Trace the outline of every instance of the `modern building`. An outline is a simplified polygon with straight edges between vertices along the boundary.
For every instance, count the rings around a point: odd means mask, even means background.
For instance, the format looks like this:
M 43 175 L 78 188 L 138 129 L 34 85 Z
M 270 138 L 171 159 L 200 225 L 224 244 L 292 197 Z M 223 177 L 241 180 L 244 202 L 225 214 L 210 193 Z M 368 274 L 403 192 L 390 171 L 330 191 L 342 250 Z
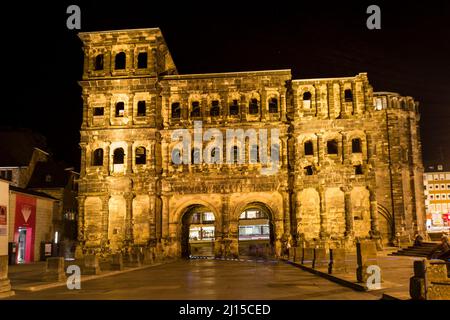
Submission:
M 76 218 L 78 205 L 76 200 L 77 190 L 76 180 L 79 176 L 74 170 L 52 160 L 51 156 L 45 151 L 47 147 L 45 138 L 41 135 L 26 129 L 14 130 L 10 129 L 0 131 L 0 177 L 9 183 L 10 205 L 10 222 L 8 236 L 10 254 L 15 254 L 14 263 L 26 263 L 38 261 L 45 255 L 43 243 L 51 243 L 50 255 L 63 255 L 64 248 L 58 249 L 62 240 L 75 240 L 77 231 Z
M 434 164 L 425 166 L 424 181 L 425 202 L 426 214 L 426 224 L 428 232 L 433 232 L 450 231 L 450 167 L 446 164 L 443 163 L 439 164 Z
M 292 79 L 291 70 L 279 70 L 179 75 L 161 31 L 155 28 L 79 33 L 84 52 L 84 71 L 82 81 L 83 115 L 80 146 L 82 151 L 79 187 L 79 238 L 81 249 L 105 254 L 134 247 L 152 249 L 157 255 L 174 257 L 187 256 L 203 240 L 211 255 L 234 257 L 267 248 L 276 256 L 282 256 L 288 246 L 353 247 L 357 240 L 371 239 L 380 245 L 392 242 L 408 243 L 416 232 L 425 233 L 425 217 L 423 197 L 423 180 L 418 103 L 411 97 L 389 92 L 374 93 L 366 72 L 350 77 L 314 79 Z

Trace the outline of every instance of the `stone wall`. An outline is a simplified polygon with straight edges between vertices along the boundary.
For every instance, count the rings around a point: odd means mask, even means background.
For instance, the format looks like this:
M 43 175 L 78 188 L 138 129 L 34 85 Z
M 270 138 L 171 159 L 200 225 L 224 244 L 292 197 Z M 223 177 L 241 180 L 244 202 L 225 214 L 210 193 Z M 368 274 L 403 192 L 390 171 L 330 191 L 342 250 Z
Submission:
M 189 75 L 178 75 L 159 29 L 82 33 L 80 37 L 84 43 L 85 67 L 81 84 L 84 104 L 80 146 L 82 151 L 79 191 L 79 239 L 84 249 L 114 252 L 132 246 L 155 246 L 159 255 L 178 256 L 182 255 L 184 218 L 193 208 L 201 206 L 214 213 L 215 239 L 214 250 L 216 255 L 237 253 L 239 214 L 251 206 L 259 208 L 269 215 L 271 230 L 271 244 L 277 256 L 282 255 L 288 242 L 293 246 L 352 247 L 356 239 L 375 239 L 385 243 L 412 235 L 416 229 L 423 230 L 423 217 L 420 146 L 417 105 L 412 98 L 390 93 L 374 93 L 365 72 L 352 77 L 304 80 L 293 80 L 289 70 Z M 233 139 L 231 146 L 224 141 L 228 131 L 240 129 L 246 134 L 253 130 L 259 138 L 266 129 L 270 136 L 278 129 L 277 149 L 273 149 L 270 139 L 259 145 L 259 156 L 279 151 L 279 162 L 252 161 L 250 139 Z M 196 135 L 202 138 L 185 151 L 173 137 L 181 129 L 191 139 Z M 121 52 L 126 53 L 126 68 L 115 70 L 115 56 Z M 138 68 L 137 58 L 140 52 L 148 52 L 147 68 Z M 96 58 L 103 53 L 104 69 L 95 70 Z M 241 161 L 225 163 L 236 149 Z M 214 155 L 220 163 L 204 163 L 215 147 Z M 188 160 L 178 165 L 173 161 L 174 152 Z M 199 150 L 199 161 L 194 161 L 195 150 Z M 208 129 L 214 129 L 212 136 L 204 135 Z

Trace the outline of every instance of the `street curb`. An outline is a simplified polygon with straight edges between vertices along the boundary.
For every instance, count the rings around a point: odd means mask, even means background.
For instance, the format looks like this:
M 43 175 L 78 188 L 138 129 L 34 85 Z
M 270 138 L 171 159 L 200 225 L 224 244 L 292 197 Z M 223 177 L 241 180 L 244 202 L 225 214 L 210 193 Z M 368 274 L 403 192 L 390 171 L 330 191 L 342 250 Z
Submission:
M 352 289 L 356 291 L 365 292 L 369 292 L 368 288 L 364 285 L 349 281 L 315 269 L 306 266 L 295 262 L 290 261 L 290 260 L 283 259 L 281 260 L 285 262 L 303 270 L 322 277 L 326 279 Z
M 35 292 L 67 285 L 67 281 L 60 281 L 62 282 L 57 282 L 45 284 L 31 285 L 22 285 L 12 286 L 12 290 L 19 292 Z M 112 276 L 145 269 L 158 266 L 165 264 L 166 263 L 157 263 L 155 264 L 142 266 L 140 267 L 132 268 L 125 270 L 115 271 L 104 273 L 105 274 L 95 275 L 81 276 L 81 283 L 88 281 L 102 278 Z

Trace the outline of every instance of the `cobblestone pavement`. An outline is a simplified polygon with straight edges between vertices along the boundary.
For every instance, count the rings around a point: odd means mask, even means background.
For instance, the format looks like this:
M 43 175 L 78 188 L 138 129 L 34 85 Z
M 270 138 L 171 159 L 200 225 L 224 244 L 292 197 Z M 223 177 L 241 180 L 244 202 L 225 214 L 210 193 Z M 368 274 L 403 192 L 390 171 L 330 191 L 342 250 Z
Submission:
M 37 292 L 18 292 L 11 299 L 164 299 L 176 299 L 288 299 L 345 300 L 375 300 L 380 298 L 379 294 L 360 292 L 355 291 L 281 262 L 256 262 L 208 260 L 183 260 L 142 270 L 89 281 L 81 284 L 81 290 L 69 290 L 65 287 L 50 289 Z

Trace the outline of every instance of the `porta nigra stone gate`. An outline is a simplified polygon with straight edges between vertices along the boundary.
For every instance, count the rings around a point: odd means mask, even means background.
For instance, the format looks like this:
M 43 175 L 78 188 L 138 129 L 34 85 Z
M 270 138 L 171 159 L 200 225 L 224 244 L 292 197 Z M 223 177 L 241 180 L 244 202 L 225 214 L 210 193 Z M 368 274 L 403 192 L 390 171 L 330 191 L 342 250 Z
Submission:
M 357 241 L 372 238 L 379 246 L 393 242 L 409 242 L 416 232 L 424 233 L 424 216 L 421 149 L 418 104 L 413 98 L 390 92 L 374 92 L 365 72 L 352 77 L 316 79 L 293 79 L 289 70 L 179 75 L 160 29 L 143 29 L 80 33 L 84 51 L 84 70 L 82 82 L 83 116 L 81 131 L 81 175 L 79 183 L 79 238 L 81 251 L 106 255 L 130 249 L 149 250 L 157 257 L 180 257 L 199 252 L 221 257 L 234 257 L 264 252 L 280 258 L 289 247 L 354 248 Z M 245 160 L 241 163 L 209 163 L 192 161 L 199 150 L 192 149 L 189 163 L 174 164 L 172 154 L 182 152 L 174 147 L 180 142 L 172 140 L 172 133 L 177 129 L 194 130 L 194 121 L 202 121 L 203 133 L 211 127 L 225 134 L 226 129 L 267 129 L 269 136 L 274 128 L 279 131 L 278 150 L 268 147 L 269 152 L 279 152 L 279 161 L 273 174 L 264 174 L 261 169 L 269 164 L 250 160 L 248 138 L 229 148 L 225 146 L 212 150 L 214 159 L 224 159 L 228 151 Z M 210 141 L 204 138 L 202 153 Z

